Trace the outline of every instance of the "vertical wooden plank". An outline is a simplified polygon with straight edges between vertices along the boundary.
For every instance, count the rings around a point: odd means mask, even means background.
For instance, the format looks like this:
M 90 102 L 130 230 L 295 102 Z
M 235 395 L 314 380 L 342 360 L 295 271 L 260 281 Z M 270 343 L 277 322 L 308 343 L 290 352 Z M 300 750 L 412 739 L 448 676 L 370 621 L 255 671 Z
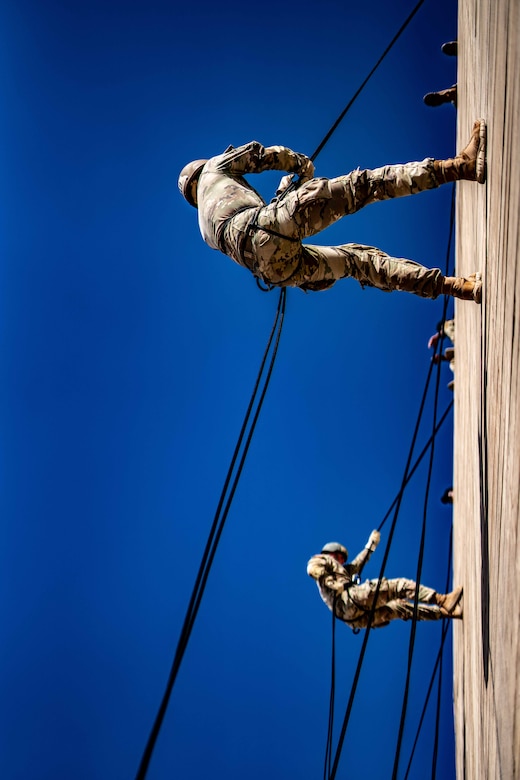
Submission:
M 454 631 L 454 698 L 457 745 L 457 777 L 461 780 L 520 779 L 520 700 L 518 680 L 519 656 L 520 579 L 519 514 L 520 464 L 520 289 L 519 259 L 520 163 L 520 3 L 516 0 L 459 0 L 459 79 L 458 148 L 465 144 L 474 119 L 483 116 L 488 124 L 488 181 L 483 187 L 464 182 L 457 186 L 457 269 L 463 275 L 482 269 L 485 283 L 484 301 L 480 309 L 467 303 L 456 304 L 457 336 L 457 371 L 455 395 L 455 497 L 454 512 L 455 534 L 454 582 L 465 584 L 464 621 Z

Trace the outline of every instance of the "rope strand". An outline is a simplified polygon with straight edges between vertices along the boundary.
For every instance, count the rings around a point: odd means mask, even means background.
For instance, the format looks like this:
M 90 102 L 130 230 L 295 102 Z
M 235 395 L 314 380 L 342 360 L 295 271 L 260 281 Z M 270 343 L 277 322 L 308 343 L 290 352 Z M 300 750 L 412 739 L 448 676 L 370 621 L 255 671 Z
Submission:
M 286 289 L 282 288 L 274 321 L 258 374 L 254 388 L 231 461 L 222 491 L 191 596 L 164 694 L 144 751 L 135 780 L 145 780 L 155 745 L 162 725 L 172 691 L 184 656 L 203 595 L 212 564 L 237 485 L 241 474 L 252 437 L 268 387 L 279 345 L 285 312 L 286 298 Z M 258 392 L 273 339 L 274 345 L 270 363 L 254 416 L 245 443 L 224 509 L 221 513 L 246 432 Z
M 425 1 L 426 0 L 420 0 L 417 4 L 388 45 L 376 63 L 346 106 L 331 127 L 310 158 L 313 162 L 323 149 L 356 100 L 363 90 L 366 85 L 397 41 Z

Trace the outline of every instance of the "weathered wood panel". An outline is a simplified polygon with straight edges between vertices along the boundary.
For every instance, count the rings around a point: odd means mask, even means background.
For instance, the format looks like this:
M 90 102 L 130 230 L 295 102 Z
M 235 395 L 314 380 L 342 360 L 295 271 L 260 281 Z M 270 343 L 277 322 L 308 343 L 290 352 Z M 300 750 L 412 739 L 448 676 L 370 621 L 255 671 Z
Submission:
M 459 0 L 459 77 L 458 145 L 463 147 L 475 118 L 484 116 L 488 125 L 488 180 L 484 186 L 461 182 L 457 196 L 457 269 L 464 275 L 481 269 L 486 283 L 482 308 L 461 302 L 456 307 L 455 485 L 455 584 L 464 583 L 464 621 L 454 627 L 455 676 L 454 687 L 458 780 L 487 780 L 520 778 L 520 700 L 519 689 L 520 555 L 518 534 L 520 473 L 520 286 L 519 263 L 520 159 L 520 0 Z

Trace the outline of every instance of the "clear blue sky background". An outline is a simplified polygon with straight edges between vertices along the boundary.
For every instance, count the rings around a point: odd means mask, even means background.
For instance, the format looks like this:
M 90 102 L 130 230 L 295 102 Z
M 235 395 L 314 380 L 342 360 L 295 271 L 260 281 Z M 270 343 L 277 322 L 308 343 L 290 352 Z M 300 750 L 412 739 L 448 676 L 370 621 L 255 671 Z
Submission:
M 276 309 L 278 293 L 262 294 L 248 273 L 202 243 L 193 211 L 177 194 L 177 174 L 185 163 L 255 139 L 311 154 L 411 9 L 413 2 L 238 3 L 208 3 L 12 0 L 1 7 L 0 69 L 4 108 L 2 121 L 1 406 L 2 610 L 0 775 L 7 780 L 126 780 L 134 775 L 161 697 L 215 508 Z M 338 538 L 356 555 L 384 515 L 399 488 L 430 360 L 427 342 L 442 314 L 442 304 L 403 293 L 383 294 L 346 279 L 325 293 L 290 291 L 278 362 L 151 767 L 148 778 L 320 778 L 325 745 L 330 675 L 330 615 L 306 573 L 306 560 L 326 542 Z M 331 176 L 366 167 L 454 153 L 456 114 L 451 106 L 428 110 L 422 103 L 423 93 L 453 84 L 457 61 L 440 54 L 440 44 L 456 36 L 456 2 L 428 0 L 316 162 L 318 175 Z M 410 625 L 397 622 L 371 637 L 338 776 L 389 779 L 398 729 Z M 445 265 L 451 192 L 449 186 L 411 198 L 375 205 L 326 231 L 324 243 L 360 242 L 434 266 Z M 437 441 L 423 582 L 444 589 L 451 513 L 439 500 L 452 475 L 452 420 Z M 407 491 L 387 569 L 388 576 L 415 576 L 425 483 L 423 468 Z M 441 634 L 441 623 L 419 625 L 403 760 L 405 766 Z M 338 624 L 338 724 L 342 718 L 363 637 Z M 451 662 L 446 662 L 439 777 L 454 777 Z M 430 777 L 433 725 L 428 717 L 411 778 Z M 442 366 L 440 410 L 451 401 L 449 368 Z M 363 574 L 377 577 L 383 553 L 382 545 Z M 422 447 L 432 428 L 431 398 L 420 438 Z M 269 197 L 277 176 L 255 184 Z

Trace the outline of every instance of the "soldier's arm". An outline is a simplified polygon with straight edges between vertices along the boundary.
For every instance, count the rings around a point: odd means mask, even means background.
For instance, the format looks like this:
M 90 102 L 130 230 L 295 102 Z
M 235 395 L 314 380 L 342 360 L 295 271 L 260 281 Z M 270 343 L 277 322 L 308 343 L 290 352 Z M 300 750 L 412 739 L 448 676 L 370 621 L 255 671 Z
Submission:
M 329 556 L 323 555 L 317 555 L 311 558 L 307 566 L 307 574 L 328 589 L 335 591 L 339 594 L 343 592 L 347 578 L 346 574 L 342 566 Z
M 259 173 L 270 170 L 279 170 L 299 174 L 301 180 L 308 180 L 314 176 L 314 166 L 312 162 L 306 155 L 295 152 L 285 146 L 275 146 L 265 147 L 258 142 L 254 141 L 243 146 L 228 151 L 222 161 L 222 165 L 229 173 L 236 174 Z
M 354 573 L 360 573 L 365 564 L 366 564 L 378 545 L 380 540 L 380 531 L 374 530 L 371 534 L 364 549 L 359 553 L 349 565 L 349 569 Z

